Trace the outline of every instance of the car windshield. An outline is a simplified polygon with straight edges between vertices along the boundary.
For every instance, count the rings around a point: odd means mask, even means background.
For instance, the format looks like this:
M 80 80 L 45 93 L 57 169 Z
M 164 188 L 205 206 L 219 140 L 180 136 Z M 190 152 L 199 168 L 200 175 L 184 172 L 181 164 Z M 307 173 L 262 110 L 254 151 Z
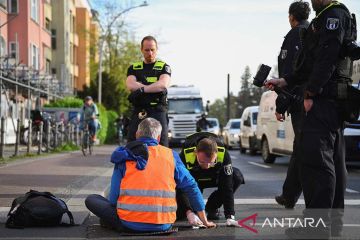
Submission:
M 211 127 L 215 127 L 219 125 L 218 124 L 216 120 L 208 120 L 209 124 L 210 122 Z
M 231 126 L 230 128 L 235 129 L 240 129 L 240 121 L 235 121 L 237 122 L 233 122 L 232 121 Z
M 252 115 L 253 125 L 257 125 L 257 120 L 258 112 L 254 112 Z
M 203 110 L 202 99 L 200 98 L 196 99 L 169 99 L 169 109 L 168 113 L 173 114 L 199 113 L 203 112 Z

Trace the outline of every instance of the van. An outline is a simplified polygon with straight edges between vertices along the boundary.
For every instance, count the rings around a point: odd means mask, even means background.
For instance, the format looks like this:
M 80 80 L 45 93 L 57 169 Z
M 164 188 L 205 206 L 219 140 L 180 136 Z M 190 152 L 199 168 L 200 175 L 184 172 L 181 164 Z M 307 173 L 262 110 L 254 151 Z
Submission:
M 259 106 L 251 106 L 244 109 L 241 119 L 240 134 L 239 144 L 241 153 L 245 153 L 248 148 L 251 154 L 255 154 L 258 150 L 256 138 L 257 121 L 258 115 Z
M 259 107 L 258 118 L 258 122 L 256 133 L 256 138 L 257 146 L 259 146 L 264 163 L 273 163 L 277 156 L 286 156 L 292 154 L 293 146 L 294 132 L 292 126 L 291 119 L 291 115 L 285 117 L 285 121 L 281 122 L 276 120 L 275 113 L 276 108 L 275 103 L 277 96 L 276 92 L 272 91 L 267 91 L 262 94 Z
M 291 116 L 286 115 L 284 123 L 276 120 L 275 113 L 275 108 L 276 110 L 275 102 L 277 95 L 274 91 L 268 91 L 263 93 L 260 101 L 258 117 L 258 124 L 256 132 L 257 144 L 261 152 L 261 155 L 265 163 L 274 163 L 277 156 L 291 156 L 293 149 L 294 134 L 291 121 Z M 346 161 L 360 161 L 360 117 L 356 123 L 348 124 L 344 130 L 344 134 L 346 151 Z

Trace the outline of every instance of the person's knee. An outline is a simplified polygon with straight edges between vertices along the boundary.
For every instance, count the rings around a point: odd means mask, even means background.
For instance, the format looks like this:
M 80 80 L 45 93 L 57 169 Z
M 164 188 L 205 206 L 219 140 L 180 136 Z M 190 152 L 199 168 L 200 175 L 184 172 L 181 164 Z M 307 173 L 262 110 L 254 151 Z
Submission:
M 234 167 L 233 168 L 233 179 L 234 193 L 236 190 L 240 185 L 245 183 L 245 181 L 243 175 L 239 169 Z
M 85 200 L 85 205 L 91 212 L 94 208 L 95 206 L 96 208 L 96 200 L 98 197 L 98 195 L 96 194 L 90 194 L 92 195 L 88 195 Z

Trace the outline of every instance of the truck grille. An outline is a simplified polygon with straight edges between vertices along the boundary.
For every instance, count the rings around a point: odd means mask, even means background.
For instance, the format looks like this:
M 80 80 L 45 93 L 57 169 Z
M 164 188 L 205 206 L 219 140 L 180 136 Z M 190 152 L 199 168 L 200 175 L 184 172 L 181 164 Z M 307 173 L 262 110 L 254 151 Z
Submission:
M 196 121 L 190 120 L 174 120 L 173 123 L 174 130 L 173 134 L 174 138 L 184 138 L 188 135 L 192 134 L 196 132 Z

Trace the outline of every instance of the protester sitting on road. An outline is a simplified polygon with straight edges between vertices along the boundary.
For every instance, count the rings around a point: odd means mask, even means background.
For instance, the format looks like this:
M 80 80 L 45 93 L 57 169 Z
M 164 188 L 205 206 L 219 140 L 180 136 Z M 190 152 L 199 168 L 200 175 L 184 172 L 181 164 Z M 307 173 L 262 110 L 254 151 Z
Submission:
M 84 101 L 84 104 L 82 108 L 81 118 L 83 122 L 84 123 L 88 125 L 90 136 L 91 134 L 92 140 L 92 141 L 96 142 L 96 132 L 98 128 L 98 122 L 97 118 L 99 114 L 98 111 L 96 104 L 94 103 L 92 98 L 91 96 L 87 96 Z
M 109 200 L 99 195 L 91 195 L 84 201 L 88 209 L 101 219 L 102 224 L 109 226 L 119 231 L 142 232 L 156 232 L 169 230 L 176 219 L 176 211 L 177 207 L 175 195 L 175 187 L 186 193 L 193 210 L 197 212 L 198 216 L 197 223 L 210 227 L 217 226 L 212 222 L 208 222 L 204 209 L 204 202 L 200 191 L 194 179 L 186 169 L 177 153 L 169 148 L 159 145 L 160 136 L 162 128 L 160 122 L 152 118 L 146 118 L 138 125 L 138 129 L 136 135 L 137 140 L 129 143 L 124 147 L 120 147 L 115 150 L 111 157 L 111 161 L 115 164 L 114 171 L 112 176 Z
M 206 188 L 218 188 L 209 197 L 205 208 L 206 210 L 208 219 L 214 220 L 218 220 L 220 216 L 219 208 L 224 204 L 224 210 L 225 218 L 231 222 L 234 218 L 235 213 L 234 208 L 234 194 L 240 184 L 244 184 L 244 178 L 240 170 L 232 166 L 231 158 L 220 138 L 216 135 L 208 132 L 200 132 L 189 136 L 186 139 L 180 154 L 181 159 L 197 182 L 201 191 Z M 176 196 L 178 207 L 177 215 L 178 219 L 185 218 L 185 213 L 188 220 L 193 214 L 193 210 L 185 193 L 182 189 L 177 188 Z

